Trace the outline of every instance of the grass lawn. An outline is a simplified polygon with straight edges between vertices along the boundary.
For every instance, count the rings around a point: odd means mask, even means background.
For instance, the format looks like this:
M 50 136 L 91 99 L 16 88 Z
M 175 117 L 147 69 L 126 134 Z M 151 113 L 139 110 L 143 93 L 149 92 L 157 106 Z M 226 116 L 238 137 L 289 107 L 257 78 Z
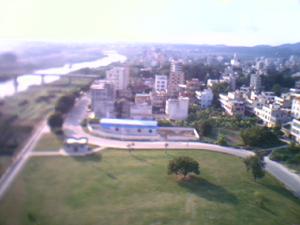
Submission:
M 12 157 L 11 155 L 0 155 L 0 177 L 5 171 L 5 170 L 9 165 L 11 163 Z
M 41 138 L 37 144 L 34 150 L 37 151 L 56 151 L 60 149 L 63 145 L 63 140 L 61 140 L 54 134 L 50 132 L 49 133 L 45 133 Z
M 289 146 L 288 147 L 277 149 L 273 151 L 271 156 L 270 158 L 275 161 L 277 161 L 283 164 L 293 170 L 297 173 L 300 174 L 300 147 L 298 146 L 293 147 Z
M 123 150 L 109 150 L 96 155 L 76 158 L 56 157 L 35 157 L 30 160 L 5 197 L 0 203 L 0 225 L 10 224 L 77 225 L 99 224 L 104 225 L 177 225 L 199 225 L 248 225 L 252 224 L 259 225 L 291 225 L 300 224 L 300 201 L 294 197 L 278 183 L 275 179 L 268 175 L 262 180 L 256 183 L 246 171 L 240 159 L 222 154 L 203 151 L 170 151 L 166 154 L 162 151 L 135 151 L 130 154 Z M 167 163 L 172 157 L 181 155 L 190 156 L 199 161 L 201 173 L 199 178 L 189 182 L 177 182 L 175 177 L 166 174 Z M 255 203 L 254 194 L 255 190 L 261 192 L 266 198 L 265 204 L 262 208 Z
M 234 130 L 234 129 L 223 128 L 219 128 L 219 136 L 222 135 L 224 136 L 227 142 L 230 146 L 240 146 L 244 143 L 243 142 L 240 136 L 240 130 L 238 129 Z

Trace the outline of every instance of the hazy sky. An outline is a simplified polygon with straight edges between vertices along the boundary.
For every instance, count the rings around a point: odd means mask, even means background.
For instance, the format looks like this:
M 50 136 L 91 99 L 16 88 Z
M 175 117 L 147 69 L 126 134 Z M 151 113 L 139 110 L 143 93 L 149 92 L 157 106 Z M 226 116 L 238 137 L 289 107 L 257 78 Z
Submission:
M 291 42 L 300 42 L 300 0 L 146 0 L 43 0 L 0 0 L 0 39 L 52 40 L 109 41 L 143 41 L 212 44 L 250 45 L 261 44 L 277 44 Z

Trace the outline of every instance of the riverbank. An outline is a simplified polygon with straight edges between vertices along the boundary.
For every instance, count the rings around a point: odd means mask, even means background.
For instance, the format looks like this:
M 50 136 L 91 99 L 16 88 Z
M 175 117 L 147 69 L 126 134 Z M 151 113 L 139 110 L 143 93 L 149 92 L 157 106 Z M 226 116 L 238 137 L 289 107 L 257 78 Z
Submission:
M 37 124 L 49 114 L 53 110 L 55 103 L 59 97 L 81 89 L 82 88 L 90 84 L 91 79 L 72 79 L 72 82 L 69 86 L 67 78 L 63 78 L 52 83 L 39 86 L 33 86 L 27 90 L 5 98 L 0 100 L 0 131 L 1 135 L 0 140 L 0 174 L 4 171 L 7 166 L 24 142 L 30 137 L 31 133 Z

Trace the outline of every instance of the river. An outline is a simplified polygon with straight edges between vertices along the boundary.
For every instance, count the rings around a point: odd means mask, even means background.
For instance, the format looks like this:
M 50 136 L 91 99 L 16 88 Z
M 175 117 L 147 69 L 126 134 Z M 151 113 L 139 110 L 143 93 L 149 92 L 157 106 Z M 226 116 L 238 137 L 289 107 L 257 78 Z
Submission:
M 47 69 L 39 70 L 34 71 L 33 74 L 51 74 L 44 77 L 44 83 L 50 83 L 60 79 L 57 75 L 64 75 L 77 70 L 85 68 L 96 68 L 106 66 L 112 63 L 117 62 L 124 62 L 127 58 L 123 55 L 121 55 L 114 51 L 109 51 L 104 53 L 107 55 L 103 58 L 97 60 L 85 62 L 75 63 L 71 65 L 67 64 L 62 67 L 51 68 Z M 17 80 L 18 86 L 17 84 L 17 89 L 15 89 L 14 80 L 10 80 L 2 82 L 0 82 L 0 98 L 2 98 L 13 95 L 18 92 L 27 90 L 30 86 L 35 85 L 42 85 L 42 77 L 30 74 L 25 74 L 18 76 Z

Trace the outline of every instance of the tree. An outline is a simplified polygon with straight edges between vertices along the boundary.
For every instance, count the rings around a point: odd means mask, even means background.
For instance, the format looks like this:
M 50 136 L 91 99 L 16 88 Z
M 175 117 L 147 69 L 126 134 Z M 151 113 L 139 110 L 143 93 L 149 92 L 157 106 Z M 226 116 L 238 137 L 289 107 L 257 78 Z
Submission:
M 190 173 L 200 174 L 199 167 L 199 163 L 195 160 L 189 157 L 181 156 L 182 157 L 177 157 L 170 161 L 169 160 L 168 169 L 168 174 L 170 174 L 183 175 L 184 178 Z
M 125 113 L 125 112 L 127 101 L 125 98 L 120 98 L 122 99 L 118 99 L 114 104 L 114 108 L 116 113 L 116 118 L 122 118 L 124 113 Z
M 75 102 L 75 94 L 68 94 L 70 95 L 66 95 L 59 98 L 55 106 L 55 111 L 58 112 L 62 113 L 63 114 L 68 112 L 73 106 Z
M 54 130 L 58 130 L 62 128 L 63 122 L 64 121 L 63 118 L 62 114 L 58 112 L 54 112 L 56 113 L 51 114 L 48 119 L 48 124 L 51 129 L 51 130 L 56 131 Z
M 276 96 L 280 96 L 281 94 L 281 86 L 279 84 L 275 84 L 272 86 L 272 90 Z
M 229 84 L 227 83 L 222 82 L 222 83 L 215 84 L 212 86 L 213 96 L 213 105 L 216 107 L 220 107 L 219 96 L 219 94 L 226 93 L 229 91 Z
M 158 125 L 164 127 L 172 127 L 173 125 L 171 121 L 169 120 L 163 119 L 158 121 Z
M 256 182 L 256 180 L 264 177 L 265 173 L 265 164 L 263 160 L 263 158 L 261 158 L 256 155 L 248 157 L 244 160 L 244 161 L 246 168 L 246 169 L 249 173 L 251 171 L 254 179 Z
M 255 191 L 257 192 L 254 192 L 255 203 L 260 207 L 263 208 L 264 206 L 264 204 L 266 200 L 265 195 L 264 197 L 263 193 L 259 192 Z
M 269 147 L 274 146 L 274 145 L 279 143 L 279 140 L 277 136 L 269 129 L 265 127 L 253 127 L 242 131 L 241 133 L 241 137 L 245 145 L 253 147 Z

